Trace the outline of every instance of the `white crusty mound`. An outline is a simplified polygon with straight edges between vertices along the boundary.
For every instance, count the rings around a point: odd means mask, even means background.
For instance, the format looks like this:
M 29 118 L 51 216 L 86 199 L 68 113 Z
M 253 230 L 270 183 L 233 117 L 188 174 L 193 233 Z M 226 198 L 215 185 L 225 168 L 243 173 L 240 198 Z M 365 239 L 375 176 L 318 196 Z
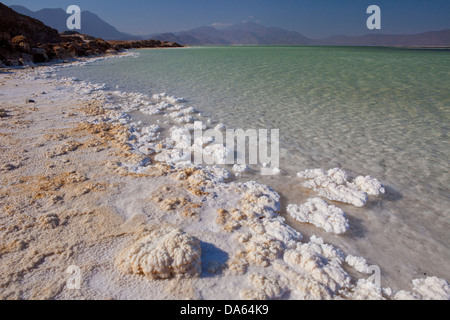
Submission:
M 363 191 L 347 186 L 348 178 L 346 172 L 340 169 L 331 169 L 327 172 L 321 169 L 316 169 L 314 170 L 308 170 L 298 173 L 298 177 L 306 180 L 301 184 L 305 187 L 313 190 L 317 192 L 322 196 L 330 200 L 342 202 L 351 204 L 357 207 L 363 207 L 367 201 L 367 194 Z
M 301 233 L 289 226 L 285 223 L 285 219 L 281 217 L 277 217 L 270 219 L 264 219 L 262 223 L 264 227 L 265 233 L 271 236 L 285 244 L 288 247 L 295 244 L 303 239 L 303 237 Z
M 372 282 L 365 279 L 359 279 L 353 287 L 349 288 L 343 289 L 340 293 L 344 299 L 351 300 L 386 300 L 389 296 L 390 290 L 381 288 L 376 285 Z
M 370 176 L 365 177 L 359 176 L 352 182 L 348 181 L 348 176 L 346 172 L 339 168 L 335 168 L 327 171 L 321 169 L 307 170 L 297 174 L 298 178 L 306 180 L 301 185 L 317 192 L 322 196 L 330 200 L 342 202 L 351 204 L 357 207 L 361 207 L 365 205 L 368 199 L 368 195 L 377 195 L 384 194 L 385 190 L 379 181 Z
M 413 280 L 413 287 L 414 285 L 413 291 L 419 294 L 423 299 L 428 300 L 450 300 L 450 285 L 446 280 L 435 277 L 429 277 L 425 279 L 419 279 Z
M 286 286 L 285 281 L 279 279 L 279 277 L 273 276 L 264 276 L 259 274 L 253 275 L 253 274 L 249 276 L 249 280 L 254 288 L 250 290 L 246 289 L 241 290 L 240 294 L 242 299 L 249 300 L 266 300 L 281 299 L 284 294 L 288 291 Z
M 287 211 L 293 218 L 302 223 L 310 223 L 330 233 L 341 234 L 345 233 L 349 227 L 349 223 L 343 211 L 339 208 L 329 204 L 325 201 L 319 198 L 308 199 L 305 204 L 299 205 L 294 205 L 292 204 L 287 207 Z
M 342 252 L 330 245 L 323 243 L 323 239 L 312 236 L 309 243 L 298 243 L 295 249 L 286 250 L 284 256 L 284 261 L 294 273 L 290 275 L 286 274 L 290 279 L 295 279 L 294 292 L 300 299 L 331 299 L 335 297 L 340 289 L 349 287 L 350 283 L 350 277 L 341 266 L 345 259 L 345 255 Z
M 346 258 L 345 262 L 350 266 L 354 268 L 357 271 L 361 273 L 368 274 L 372 273 L 371 272 L 366 260 L 364 258 L 351 255 L 348 255 Z
M 164 162 L 173 165 L 179 162 L 190 161 L 192 153 L 198 153 L 202 155 L 204 160 L 209 164 L 225 164 L 228 157 L 234 152 L 222 144 L 213 144 L 215 138 L 211 137 L 196 137 L 193 144 L 192 142 L 191 130 L 198 129 L 205 129 L 201 126 L 201 122 L 196 122 L 194 123 L 190 123 L 192 126 L 180 128 L 175 126 L 170 129 L 170 137 L 164 140 L 163 146 L 155 158 L 156 161 Z
M 175 104 L 185 102 L 184 98 L 179 98 L 175 96 L 169 95 L 166 93 L 162 93 L 158 94 L 154 94 L 153 97 L 154 100 L 158 100 L 160 101 L 162 100 L 167 102 L 171 104 Z
M 245 183 L 238 183 L 234 185 L 243 193 L 243 199 L 242 209 L 247 212 L 251 212 L 258 217 L 262 217 L 269 218 L 278 216 L 277 212 L 280 210 L 280 197 L 278 193 L 273 190 L 269 187 L 265 185 L 260 184 L 254 181 L 250 181 Z
M 400 291 L 395 294 L 394 299 L 399 300 L 450 300 L 450 285 L 446 280 L 435 277 L 429 277 L 425 279 L 416 279 L 412 281 L 413 287 L 412 292 L 404 291 Z
M 376 179 L 371 176 L 359 176 L 353 180 L 354 184 L 361 190 L 372 196 L 378 196 L 385 193 L 385 189 L 381 183 Z
M 119 256 L 118 263 L 118 267 L 124 272 L 136 274 L 143 274 L 152 279 L 166 279 L 178 275 L 195 276 L 201 274 L 201 254 L 200 241 L 192 237 L 180 229 L 169 226 L 154 229 L 146 235 L 141 240 L 125 251 Z
M 235 164 L 232 169 L 235 173 L 236 176 L 239 177 L 246 172 L 250 170 L 250 168 L 245 164 L 239 165 L 241 164 Z

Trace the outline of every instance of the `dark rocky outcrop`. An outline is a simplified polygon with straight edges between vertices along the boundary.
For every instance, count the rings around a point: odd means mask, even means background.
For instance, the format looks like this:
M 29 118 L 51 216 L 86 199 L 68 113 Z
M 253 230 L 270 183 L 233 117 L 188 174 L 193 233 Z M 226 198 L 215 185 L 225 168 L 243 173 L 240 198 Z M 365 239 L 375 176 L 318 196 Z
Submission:
M 162 41 L 156 40 L 141 40 L 139 41 L 109 41 L 109 43 L 113 45 L 113 48 L 117 50 L 124 49 L 129 49 L 150 48 L 158 48 L 179 47 L 183 47 L 183 46 L 177 43 L 173 42 Z
M 24 15 L 19 14 L 8 7 L 0 3 L 0 31 L 9 34 L 11 38 L 18 36 L 23 36 L 30 40 L 35 44 L 42 43 L 57 43 L 61 40 L 58 31 L 47 26 L 40 21 Z
M 121 51 L 125 49 L 142 48 L 175 47 L 180 47 L 179 44 L 155 40 L 129 41 L 107 41 L 73 31 L 67 31 L 60 34 L 54 29 L 48 27 L 38 20 L 19 14 L 8 7 L 0 3 L 0 67 L 7 66 L 16 66 L 47 62 L 54 60 L 60 60 L 64 61 L 80 57 L 97 56 L 105 54 L 113 54 Z

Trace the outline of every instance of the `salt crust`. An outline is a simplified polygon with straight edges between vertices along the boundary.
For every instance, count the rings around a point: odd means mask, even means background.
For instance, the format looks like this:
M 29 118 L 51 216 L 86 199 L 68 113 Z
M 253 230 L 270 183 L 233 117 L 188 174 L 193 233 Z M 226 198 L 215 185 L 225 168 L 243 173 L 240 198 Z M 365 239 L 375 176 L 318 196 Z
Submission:
M 330 233 L 341 234 L 345 233 L 349 227 L 349 223 L 343 211 L 339 208 L 329 204 L 325 201 L 319 198 L 308 199 L 305 204 L 299 205 L 290 205 L 287 207 L 287 211 L 293 218 L 302 223 L 310 223 Z
M 345 262 L 350 266 L 354 268 L 357 271 L 361 273 L 370 274 L 369 266 L 368 265 L 366 259 L 365 259 L 361 257 L 357 257 L 352 255 L 348 255 L 346 258 Z
M 298 173 L 297 177 L 303 180 L 302 185 L 307 188 L 315 191 L 325 198 L 335 201 L 351 204 L 357 207 L 361 207 L 365 205 L 368 199 L 368 195 L 372 195 L 377 196 L 385 193 L 385 190 L 379 181 L 374 178 L 369 176 L 365 177 L 359 176 L 352 182 L 349 181 L 347 173 L 343 170 L 338 168 L 334 168 L 327 171 L 320 169 L 308 170 Z
M 177 275 L 198 276 L 201 272 L 201 254 L 200 241 L 190 236 L 178 228 L 168 226 L 163 228 L 159 227 L 145 235 L 130 248 L 125 250 L 119 257 L 117 264 L 121 270 L 128 273 L 141 274 L 153 279 L 166 279 Z
M 219 191 L 232 189 L 243 196 L 235 212 L 229 215 L 230 219 L 241 220 L 240 227 L 231 231 L 235 233 L 235 238 L 243 247 L 243 251 L 237 253 L 235 261 L 248 267 L 259 266 L 271 271 L 264 274 L 250 274 L 248 278 L 253 289 L 241 289 L 241 297 L 247 299 L 271 299 L 280 298 L 289 291 L 295 299 L 450 299 L 450 286 L 445 280 L 434 277 L 414 280 L 412 292 L 402 291 L 395 292 L 388 288 L 379 288 L 369 281 L 361 279 L 354 283 L 343 267 L 344 262 L 361 272 L 367 272 L 367 264 L 363 258 L 347 256 L 337 248 L 323 242 L 323 239 L 312 236 L 309 242 L 301 242 L 303 237 L 299 232 L 286 225 L 283 218 L 278 215 L 280 208 L 280 197 L 275 191 L 256 182 L 236 183 L 225 183 L 230 174 L 227 170 L 217 167 L 196 168 L 201 172 L 195 179 L 209 181 L 208 187 Z M 166 226 L 147 233 L 119 256 L 117 265 L 124 272 L 143 274 L 151 278 L 167 278 L 179 275 L 195 276 L 200 274 L 201 251 L 199 241 L 177 228 Z M 156 127 L 134 132 L 136 139 L 130 142 L 136 152 L 141 152 L 149 148 L 158 153 L 156 161 L 166 162 L 173 165 L 174 170 L 181 170 L 192 166 L 183 154 L 174 152 L 174 142 L 186 147 L 187 139 L 182 136 L 195 127 L 189 115 L 193 110 L 183 108 L 184 99 L 164 94 L 155 95 L 150 98 L 144 95 L 113 92 L 126 98 L 127 102 L 120 106 L 121 112 L 129 112 L 137 109 L 150 114 L 164 114 L 166 108 L 173 115 L 168 118 L 185 119 L 178 122 L 189 122 L 184 127 L 172 128 L 169 140 L 160 143 L 160 147 L 148 143 L 158 140 Z M 367 201 L 367 196 L 384 194 L 385 190 L 379 181 L 369 176 L 357 178 L 350 182 L 346 173 L 340 169 L 331 169 L 327 171 L 318 169 L 301 172 L 297 176 L 303 180 L 302 185 L 315 191 L 327 199 L 352 204 L 361 208 Z M 76 79 L 63 79 L 71 82 L 80 93 L 93 96 L 105 90 L 105 86 L 81 82 Z M 132 125 L 127 117 L 121 115 L 105 120 L 129 125 L 132 132 Z M 229 261 L 229 271 L 237 270 L 245 273 L 245 268 L 240 268 Z M 227 153 L 218 149 L 209 153 L 220 158 Z M 42 73 L 45 78 L 53 77 L 53 69 L 48 69 Z

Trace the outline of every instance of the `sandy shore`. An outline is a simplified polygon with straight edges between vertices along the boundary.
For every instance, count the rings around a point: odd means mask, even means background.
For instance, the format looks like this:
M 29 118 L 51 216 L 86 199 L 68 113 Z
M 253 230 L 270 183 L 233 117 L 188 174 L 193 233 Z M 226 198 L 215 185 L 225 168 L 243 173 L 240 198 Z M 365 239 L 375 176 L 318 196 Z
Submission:
M 104 114 L 100 100 L 87 101 L 69 90 L 48 80 L 25 81 L 29 71 L 18 71 L 10 74 L 1 74 L 1 105 L 7 114 L 0 122 L 1 150 L 1 246 L 0 295 L 2 299 L 115 298 L 119 297 L 124 288 L 135 288 L 136 294 L 131 296 L 125 294 L 122 298 L 174 298 L 193 297 L 188 293 L 180 295 L 174 290 L 165 290 L 171 283 L 132 283 L 137 281 L 119 274 L 114 265 L 116 255 L 147 227 L 145 216 L 133 213 L 133 206 L 138 206 L 149 215 L 156 214 L 157 206 L 152 206 L 150 199 L 153 190 L 157 188 L 156 180 L 161 184 L 171 182 L 165 177 L 148 179 L 146 175 L 134 175 L 114 169 L 114 163 L 131 154 L 120 140 L 115 140 L 121 133 L 121 128 L 105 128 L 101 131 L 84 124 Z M 65 272 L 70 265 L 80 266 L 82 273 L 83 284 L 81 290 L 67 290 L 66 282 L 70 275 Z M 116 289 L 101 287 L 103 282 L 109 286 L 108 278 L 117 283 Z M 33 99 L 36 103 L 27 103 L 26 99 Z M 122 217 L 116 213 L 122 209 Z M 124 219 L 123 215 L 129 215 L 129 219 Z
M 277 213 L 280 209 L 278 194 L 262 184 L 233 182 L 228 172 L 218 167 L 196 167 L 188 164 L 174 165 L 156 161 L 154 156 L 171 148 L 155 132 L 145 135 L 143 131 L 137 131 L 123 106 L 126 99 L 132 105 L 140 97 L 128 96 L 107 90 L 103 87 L 68 79 L 55 79 L 52 69 L 40 68 L 0 73 L 0 203 L 0 299 L 237 299 L 361 299 L 449 298 L 450 290 L 445 280 L 432 278 L 418 280 L 405 291 L 395 292 L 387 288 L 379 288 L 366 279 L 370 276 L 364 259 L 350 256 L 316 238 L 304 239 L 300 233 L 286 225 Z M 167 104 L 166 108 L 174 108 L 173 98 L 162 96 L 151 105 Z M 68 272 L 74 265 L 80 272 L 78 289 L 71 286 L 74 274 Z M 147 138 L 149 153 L 142 150 L 142 140 Z

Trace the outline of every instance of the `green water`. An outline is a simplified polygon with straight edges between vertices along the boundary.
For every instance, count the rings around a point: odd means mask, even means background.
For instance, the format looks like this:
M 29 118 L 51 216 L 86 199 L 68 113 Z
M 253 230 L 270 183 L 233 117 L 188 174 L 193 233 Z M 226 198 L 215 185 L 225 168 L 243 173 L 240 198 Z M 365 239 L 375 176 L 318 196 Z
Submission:
M 320 234 L 341 247 L 347 247 L 368 258 L 369 262 L 378 263 L 391 283 L 407 286 L 412 277 L 419 277 L 426 273 L 450 279 L 450 239 L 448 232 L 450 225 L 450 141 L 449 137 L 450 115 L 450 52 L 443 50 L 421 50 L 388 48 L 314 47 L 195 47 L 179 49 L 139 50 L 139 57 L 107 60 L 85 66 L 64 69 L 61 74 L 99 83 L 105 83 L 112 89 L 152 94 L 164 92 L 184 98 L 204 115 L 223 123 L 230 128 L 256 129 L 260 128 L 279 129 L 282 149 L 281 169 L 288 175 L 282 178 L 265 181 L 283 194 L 287 203 L 299 203 L 309 197 L 296 189 L 295 173 L 304 169 L 341 167 L 352 175 L 371 175 L 379 179 L 388 189 L 384 199 L 371 201 L 364 210 L 344 207 L 354 227 L 346 237 L 337 238 Z M 298 226 L 302 232 L 311 232 L 303 226 Z

